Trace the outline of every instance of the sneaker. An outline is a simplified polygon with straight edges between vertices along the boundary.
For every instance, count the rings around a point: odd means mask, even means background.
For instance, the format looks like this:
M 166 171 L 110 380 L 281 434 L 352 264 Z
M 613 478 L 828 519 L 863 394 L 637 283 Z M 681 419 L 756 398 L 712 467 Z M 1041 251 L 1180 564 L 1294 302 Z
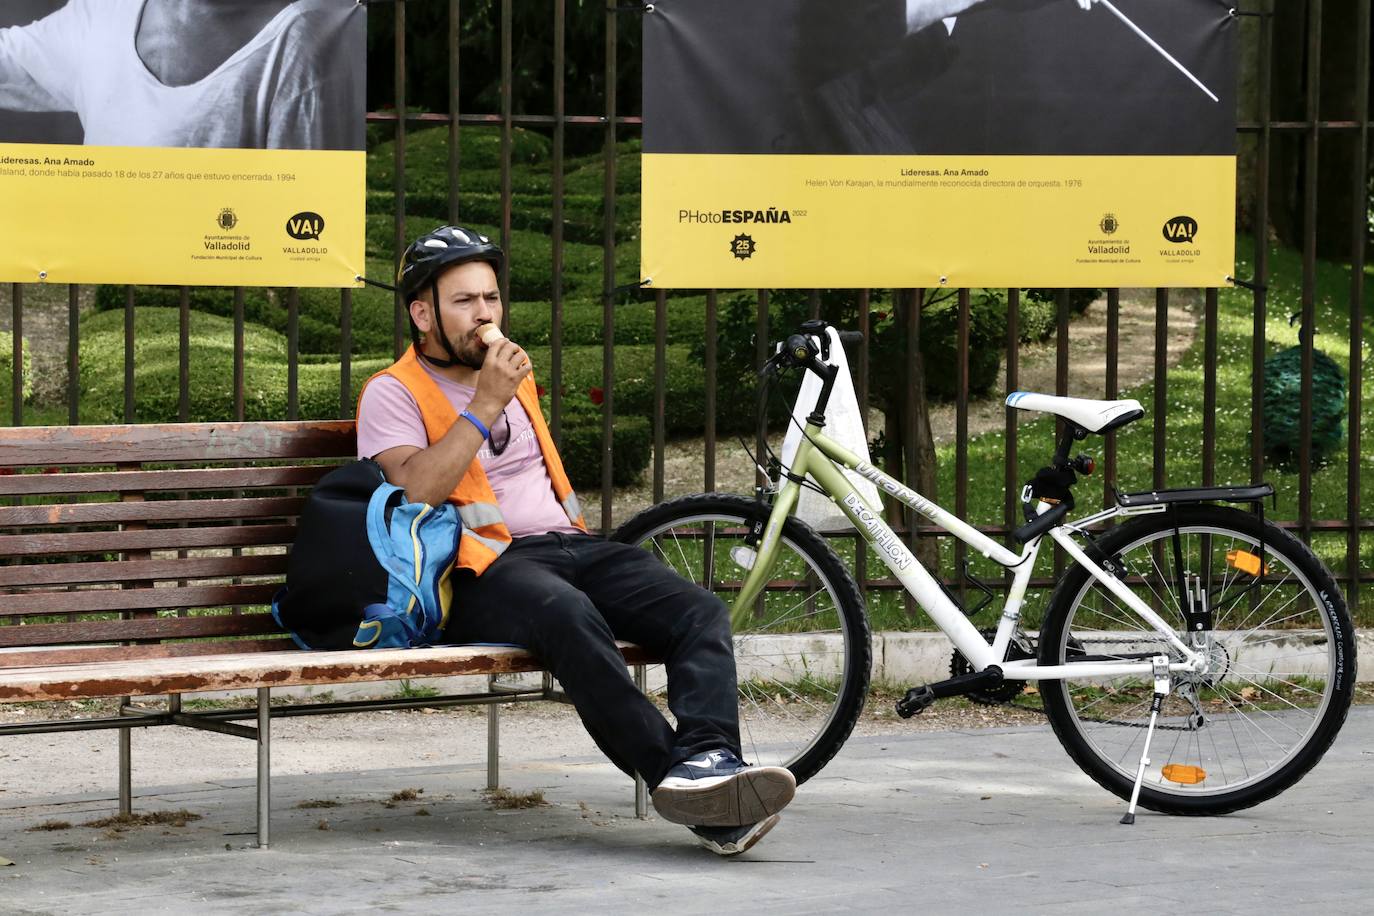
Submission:
M 725 857 L 738 855 L 748 850 L 754 845 L 777 824 L 780 819 L 779 815 L 774 814 L 754 824 L 736 827 L 689 826 L 689 830 L 695 835 L 700 845 L 718 855 Z
M 692 757 L 675 765 L 652 792 L 652 800 L 658 815 L 671 822 L 698 827 L 736 827 L 755 825 L 783 809 L 794 797 L 796 784 L 792 773 L 784 767 L 766 766 L 747 766 L 731 751 L 720 749 Z

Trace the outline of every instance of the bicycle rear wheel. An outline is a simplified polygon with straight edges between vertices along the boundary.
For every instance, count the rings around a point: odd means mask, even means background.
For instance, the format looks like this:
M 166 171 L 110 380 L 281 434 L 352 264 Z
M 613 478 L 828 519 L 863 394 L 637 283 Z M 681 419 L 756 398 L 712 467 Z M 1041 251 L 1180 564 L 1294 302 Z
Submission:
M 734 642 L 740 706 L 740 728 L 745 758 L 754 763 L 788 766 L 799 784 L 814 775 L 836 754 L 854 727 L 865 700 L 871 668 L 871 639 L 860 591 L 842 562 L 815 531 L 793 517 L 784 526 L 777 559 L 764 591 L 743 622 L 737 621 Z M 648 549 L 684 577 L 714 592 L 731 607 L 755 557 L 745 538 L 761 509 L 753 499 L 720 494 L 704 494 L 674 499 L 641 512 L 618 529 L 612 538 Z M 661 666 L 648 677 L 651 689 L 664 689 Z
M 1139 804 L 1155 811 L 1182 814 L 1221 814 L 1258 804 L 1294 784 L 1321 758 L 1344 721 L 1352 696 L 1356 668 L 1353 629 L 1344 600 L 1330 573 L 1306 545 L 1273 524 L 1232 508 L 1198 504 L 1135 519 L 1100 536 L 1087 552 L 1171 624 L 1182 640 L 1208 656 L 1208 670 L 1175 677 L 1153 738 Z M 1048 718 L 1065 749 L 1093 780 L 1125 799 L 1130 797 L 1148 721 L 1153 689 L 1149 677 L 1131 676 L 1112 679 L 1043 681 L 1040 685 Z M 1181 655 L 1082 568 L 1075 565 L 1054 592 L 1041 633 L 1041 664 L 1070 664 L 1078 656 L 1139 657 L 1161 653 L 1177 661 Z M 1205 593 L 1212 617 L 1211 630 L 1190 633 L 1182 612 L 1184 597 L 1178 573 L 1180 563 L 1193 593 Z

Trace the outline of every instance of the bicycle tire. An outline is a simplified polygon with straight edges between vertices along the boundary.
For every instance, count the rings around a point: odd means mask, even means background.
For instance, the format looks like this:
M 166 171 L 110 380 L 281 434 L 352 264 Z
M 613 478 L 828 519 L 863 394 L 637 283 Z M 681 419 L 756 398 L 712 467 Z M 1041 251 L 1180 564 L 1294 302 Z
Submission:
M 1209 672 L 1177 676 L 1159 719 L 1138 804 L 1156 812 L 1189 815 L 1219 815 L 1262 803 L 1295 784 L 1321 759 L 1343 724 L 1352 698 L 1356 671 L 1354 632 L 1344 598 L 1327 568 L 1307 546 L 1287 532 L 1245 511 L 1213 505 L 1191 505 L 1134 519 L 1097 538 L 1087 553 L 1150 603 L 1188 643 L 1178 586 L 1173 533 L 1177 524 L 1184 574 L 1204 578 L 1213 621 L 1206 636 Z M 1065 750 L 1093 780 L 1126 800 L 1131 796 L 1153 690 L 1148 677 L 1111 682 L 1043 681 L 1039 685 L 1048 719 Z M 1180 655 L 1136 617 L 1141 632 L 1119 629 L 1127 613 L 1083 567 L 1074 565 L 1053 593 L 1040 636 L 1041 664 L 1064 664 L 1077 655 L 1167 654 L 1174 660 Z M 1265 566 L 1257 565 L 1261 540 Z
M 788 766 L 799 784 L 814 775 L 841 749 L 862 711 L 871 671 L 871 638 L 862 597 L 852 576 L 821 536 L 795 517 L 785 522 L 774 572 L 746 629 L 737 630 L 734 641 L 737 672 L 740 676 L 741 736 L 745 758 L 753 762 Z M 734 560 L 750 524 L 759 514 L 759 504 L 747 497 L 710 493 L 677 498 L 642 511 L 616 530 L 611 538 L 650 549 L 685 577 L 712 589 L 729 605 L 748 569 Z

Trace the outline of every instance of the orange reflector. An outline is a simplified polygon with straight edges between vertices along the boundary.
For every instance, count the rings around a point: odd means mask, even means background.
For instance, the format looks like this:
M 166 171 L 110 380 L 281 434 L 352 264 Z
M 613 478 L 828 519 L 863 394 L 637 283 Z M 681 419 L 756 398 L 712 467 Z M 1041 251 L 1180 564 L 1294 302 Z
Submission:
M 1179 784 L 1190 785 L 1201 783 L 1206 779 L 1206 772 L 1202 768 L 1190 765 L 1174 764 L 1167 764 L 1162 769 L 1162 774 L 1165 779 Z
M 1239 570 L 1255 576 L 1260 575 L 1261 565 L 1260 558 L 1256 555 L 1243 550 L 1232 550 L 1227 553 L 1226 558 L 1229 565 Z M 1267 565 L 1263 571 L 1268 574 Z

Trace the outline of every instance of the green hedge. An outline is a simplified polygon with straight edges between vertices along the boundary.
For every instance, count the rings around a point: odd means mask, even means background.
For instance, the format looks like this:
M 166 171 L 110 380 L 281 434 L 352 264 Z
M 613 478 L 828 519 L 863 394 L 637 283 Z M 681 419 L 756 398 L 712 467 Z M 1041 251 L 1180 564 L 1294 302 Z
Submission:
M 0 331 L 0 421 L 4 421 L 12 408 L 11 402 L 13 389 L 13 334 L 9 331 Z M 27 402 L 31 399 L 33 392 L 32 350 L 28 338 L 22 340 L 22 355 L 23 363 L 21 377 L 21 393 L 23 401 Z
M 599 301 L 565 302 L 563 306 L 562 337 L 564 345 L 599 345 L 603 339 L 604 307 Z M 551 340 L 552 310 L 549 302 L 514 302 L 510 309 L 510 336 L 523 346 L 548 346 Z M 651 300 L 616 305 L 614 313 L 614 339 L 617 346 L 636 344 L 653 344 L 655 335 L 655 304 Z M 692 343 L 704 335 L 705 315 L 705 297 L 684 297 L 670 300 L 666 312 L 666 334 L 668 343 Z
M 135 311 L 135 419 L 139 422 L 173 422 L 179 418 L 179 313 L 174 309 L 139 307 Z M 106 311 L 91 314 L 82 321 L 81 376 L 81 415 L 84 423 L 115 423 L 123 421 L 124 334 L 122 313 Z M 191 313 L 189 361 L 190 420 L 221 421 L 233 417 L 233 321 L 214 315 Z M 244 390 L 246 420 L 280 420 L 287 416 L 287 371 L 285 338 L 269 329 L 249 323 L 245 327 Z M 338 417 L 340 367 L 336 364 L 300 364 L 298 388 L 301 418 Z M 351 397 L 355 400 L 363 382 L 390 360 L 356 360 L 351 367 Z
M 924 364 L 927 395 L 939 399 L 954 399 L 958 394 L 958 296 L 952 296 L 922 310 L 920 318 L 920 346 Z M 984 394 L 995 386 L 1006 337 L 1006 303 L 1001 290 L 972 290 L 970 300 L 969 349 L 969 386 L 971 394 Z
M 517 229 L 512 231 L 506 247 L 510 266 L 510 300 L 515 301 L 551 300 L 554 282 L 552 271 L 552 239 L 545 234 Z M 566 299 L 600 300 L 603 290 L 603 260 L 601 246 L 569 242 L 563 248 L 563 292 Z M 394 247 L 394 226 L 391 216 L 374 215 L 367 218 L 367 244 L 369 257 L 387 262 Z M 616 286 L 637 284 L 639 278 L 638 243 L 625 243 L 616 247 Z M 413 239 L 435 228 L 437 220 L 427 217 L 409 217 L 406 221 L 406 238 Z M 494 226 L 475 223 L 469 227 L 499 240 L 499 230 Z M 637 296 L 632 290 L 619 296 L 621 301 L 633 301 Z
M 588 401 L 565 401 L 563 408 L 560 453 L 573 487 L 584 490 L 596 490 L 600 488 L 603 463 L 603 412 Z M 614 486 L 626 486 L 637 482 L 650 461 L 652 452 L 652 430 L 650 422 L 645 416 L 618 414 L 614 421 L 612 443 L 612 480 Z M 547 395 L 540 400 L 546 414 L 550 411 Z
M 139 422 L 176 422 L 179 410 L 179 312 L 175 309 L 140 307 L 135 309 L 135 419 Z M 86 423 L 123 423 L 124 334 L 122 313 L 106 311 L 89 314 L 83 321 L 81 418 Z M 192 312 L 190 332 L 190 420 L 221 421 L 233 417 L 233 321 L 218 316 Z M 575 353 L 564 385 L 570 392 L 563 405 L 564 456 L 575 485 L 585 488 L 600 485 L 602 410 L 593 404 L 587 390 L 600 375 L 600 349 L 583 348 Z M 287 416 L 286 341 L 273 330 L 249 323 L 245 327 L 245 418 L 249 420 L 279 420 Z M 618 486 L 635 482 L 649 461 L 651 425 L 634 405 L 646 402 L 641 387 L 630 386 L 615 425 L 613 478 Z M 305 419 L 338 417 L 340 368 L 336 362 L 299 365 L 300 416 Z M 356 361 L 351 366 L 351 397 L 355 402 L 364 381 L 391 362 L 386 358 Z M 538 365 L 548 366 L 547 349 L 530 353 Z M 634 364 L 643 363 L 643 353 L 635 353 Z
M 692 359 L 688 345 L 675 344 L 667 347 L 665 354 L 665 426 L 669 435 L 682 434 L 699 435 L 704 428 L 704 376 Z M 650 345 L 616 346 L 613 392 L 613 407 L 617 417 L 637 415 L 646 419 L 653 416 L 655 349 Z M 564 347 L 562 373 L 563 408 L 566 413 L 600 408 L 592 398 L 604 395 L 602 348 L 598 345 Z M 546 346 L 526 347 L 534 366 L 537 380 L 544 386 L 549 386 L 550 349 Z

